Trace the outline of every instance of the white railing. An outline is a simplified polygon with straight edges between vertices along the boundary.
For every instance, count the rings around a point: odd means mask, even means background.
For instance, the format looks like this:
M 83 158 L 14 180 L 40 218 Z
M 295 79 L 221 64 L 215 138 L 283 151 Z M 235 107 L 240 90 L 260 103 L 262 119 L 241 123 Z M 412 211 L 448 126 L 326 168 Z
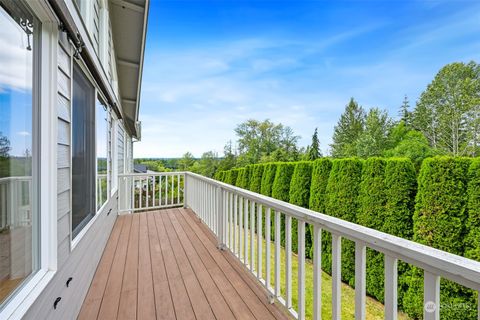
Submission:
M 321 230 L 332 233 L 332 319 L 341 319 L 341 239 L 345 238 L 355 242 L 355 319 L 366 319 L 366 247 L 371 248 L 384 254 L 385 258 L 385 319 L 397 319 L 397 265 L 399 259 L 424 270 L 424 302 L 434 303 L 436 307 L 424 312 L 424 319 L 440 319 L 440 277 L 448 279 L 474 290 L 480 291 L 480 263 L 478 262 L 348 222 L 210 179 L 187 171 L 185 175 L 185 204 L 193 210 L 217 237 L 220 248 L 230 250 L 262 284 L 270 295 L 282 303 L 295 318 L 305 319 L 305 229 L 307 223 L 313 226 L 314 265 L 313 270 L 313 319 L 321 319 L 321 243 Z M 298 227 L 298 289 L 297 296 L 298 306 L 295 310 L 292 303 L 292 238 L 291 229 L 292 219 L 296 219 Z M 286 253 L 285 270 L 281 270 L 281 240 L 280 227 L 282 215 L 285 217 L 285 249 Z M 273 265 L 270 260 L 271 254 L 271 214 L 274 214 L 274 253 Z M 281 272 L 285 272 L 286 282 L 285 296 L 281 294 L 280 284 Z M 273 267 L 274 277 L 273 282 L 270 275 Z M 267 242 L 263 253 L 263 241 Z M 265 230 L 264 235 L 262 228 L 263 221 Z M 264 260 L 266 265 L 262 266 Z
M 184 202 L 184 186 L 185 174 L 182 172 L 164 172 L 160 173 L 123 174 L 119 175 L 119 212 L 121 213 L 150 210 L 157 209 L 183 206 Z
M 32 178 L 28 176 L 23 176 L 21 177 L 12 177 L 0 178 L 0 230 L 13 228 L 23 226 L 28 226 L 31 222 L 31 198 Z

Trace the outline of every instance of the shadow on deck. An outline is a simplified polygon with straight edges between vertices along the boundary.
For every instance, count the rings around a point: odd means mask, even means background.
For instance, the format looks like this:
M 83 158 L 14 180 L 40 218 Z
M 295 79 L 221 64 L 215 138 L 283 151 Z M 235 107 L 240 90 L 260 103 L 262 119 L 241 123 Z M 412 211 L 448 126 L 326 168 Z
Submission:
M 118 217 L 80 312 L 79 319 L 269 319 L 287 319 L 282 307 L 268 303 L 267 293 L 230 252 L 216 249 L 216 240 L 212 233 L 203 225 L 192 211 L 187 209 L 168 209 Z

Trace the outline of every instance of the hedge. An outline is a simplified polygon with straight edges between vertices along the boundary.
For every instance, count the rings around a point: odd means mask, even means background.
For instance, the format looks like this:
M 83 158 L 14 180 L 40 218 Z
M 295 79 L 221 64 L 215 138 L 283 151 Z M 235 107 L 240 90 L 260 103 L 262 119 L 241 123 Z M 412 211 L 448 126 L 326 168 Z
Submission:
M 468 232 L 465 242 L 465 257 L 479 261 L 480 261 L 480 158 L 476 158 L 471 164 L 469 170 L 468 200 L 468 217 L 466 225 Z
M 319 158 L 312 163 L 312 177 L 310 191 L 309 208 L 314 211 L 325 213 L 325 194 L 329 176 L 333 162 L 327 158 Z M 325 253 L 328 248 L 331 248 L 331 239 L 328 232 L 322 230 L 321 239 L 322 262 L 325 258 Z M 310 234 L 312 238 L 312 245 L 310 249 L 310 257 L 314 260 L 313 253 L 313 237 L 314 231 L 312 225 L 309 225 Z
M 278 163 L 277 169 L 274 181 L 272 188 L 272 197 L 285 202 L 289 202 L 289 194 L 290 184 L 294 169 L 295 166 L 294 163 Z M 285 216 L 281 214 L 281 245 L 285 247 Z M 271 229 L 273 235 L 275 231 L 273 225 Z M 274 217 L 272 212 L 272 219 Z M 273 219 L 272 224 L 274 220 Z
M 418 179 L 418 191 L 413 219 L 414 233 L 414 240 L 423 244 L 458 255 L 464 255 L 464 242 L 467 202 L 468 198 L 467 189 L 468 170 L 471 160 L 466 158 L 436 157 L 425 159 L 421 167 Z M 441 318 L 450 319 L 476 319 L 476 304 L 474 300 L 472 291 L 442 278 L 441 283 L 441 303 L 452 307 L 440 309 Z M 418 318 L 423 315 L 423 272 L 414 266 L 410 279 L 409 288 L 405 294 L 403 302 L 404 309 L 411 317 Z
M 236 181 L 235 186 L 242 188 L 243 188 L 244 177 L 246 169 L 243 167 L 235 170 L 238 170 L 238 173 Z
M 238 175 L 239 170 L 237 169 L 231 169 L 233 170 L 228 170 L 225 175 L 224 182 L 231 185 L 236 185 L 236 182 Z
M 338 159 L 333 161 L 331 170 L 326 190 L 325 203 L 325 210 L 326 214 L 355 223 L 359 206 L 358 201 L 358 195 L 360 186 L 362 167 L 362 161 L 358 159 Z M 348 283 L 352 286 L 354 285 L 355 263 L 354 259 L 355 255 L 355 246 L 353 242 L 345 239 L 342 242 L 342 278 L 344 282 Z M 325 259 L 322 260 L 322 265 L 325 271 L 331 273 L 331 235 L 328 233 L 328 247 L 325 251 Z
M 272 192 L 272 189 L 274 181 L 276 174 L 278 163 L 267 163 L 265 167 L 263 176 L 262 177 L 261 188 L 260 193 L 266 196 L 271 196 Z
M 260 193 L 261 191 L 262 179 L 264 172 L 265 168 L 265 164 L 255 164 L 257 165 L 253 165 L 253 167 L 250 181 L 249 190 L 253 192 Z
M 362 180 L 360 184 L 359 199 L 359 211 L 357 217 L 357 223 L 364 226 L 378 230 L 382 229 L 385 216 L 386 197 L 384 181 L 386 161 L 384 159 L 372 157 L 368 159 L 364 162 L 362 173 Z M 368 294 L 383 302 L 384 292 L 384 260 L 383 255 L 374 250 L 367 248 L 366 275 L 366 290 Z
M 413 236 L 413 222 L 414 200 L 417 186 L 416 177 L 416 170 L 415 166 L 411 160 L 406 158 L 391 158 L 386 160 L 385 175 L 385 194 L 386 198 L 384 222 L 381 231 L 410 240 Z M 398 266 L 398 306 L 403 309 L 403 297 L 409 286 L 409 273 L 411 269 L 409 265 L 404 262 L 399 261 Z
M 237 186 L 244 189 L 249 189 L 250 183 L 250 178 L 252 165 L 249 165 L 245 167 L 240 169 L 241 171 L 241 175 L 239 175 L 238 180 Z
M 289 200 L 292 204 L 306 208 L 309 206 L 310 192 L 310 188 L 312 176 L 312 162 L 303 161 L 296 163 L 290 184 L 289 196 Z M 297 219 L 293 219 L 292 224 L 292 249 L 296 254 L 298 251 L 298 223 Z M 310 254 L 312 245 L 312 238 L 309 226 L 307 224 L 305 232 L 305 252 L 307 258 L 311 258 Z

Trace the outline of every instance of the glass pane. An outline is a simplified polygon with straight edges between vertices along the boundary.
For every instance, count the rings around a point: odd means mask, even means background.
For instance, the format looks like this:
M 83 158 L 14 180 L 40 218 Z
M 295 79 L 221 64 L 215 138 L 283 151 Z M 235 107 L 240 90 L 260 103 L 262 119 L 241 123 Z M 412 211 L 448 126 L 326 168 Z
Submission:
M 37 269 L 38 263 L 37 219 L 32 200 L 32 173 L 33 141 L 34 135 L 32 121 L 34 105 L 34 83 L 33 79 L 34 61 L 38 26 L 30 13 L 17 2 L 0 0 L 0 45 L 1 49 L 0 62 L 0 307 L 22 282 Z
M 96 131 L 97 177 L 97 212 L 103 205 L 107 201 L 108 191 L 108 174 L 107 155 L 108 143 L 107 139 L 108 135 L 108 114 L 106 110 L 106 106 L 97 100 L 96 113 Z
M 95 144 L 91 142 L 95 140 L 94 114 L 95 98 L 95 91 L 93 86 L 85 76 L 78 65 L 74 65 L 73 80 L 72 121 L 72 225 L 74 238 L 79 233 L 88 222 L 95 215 Z

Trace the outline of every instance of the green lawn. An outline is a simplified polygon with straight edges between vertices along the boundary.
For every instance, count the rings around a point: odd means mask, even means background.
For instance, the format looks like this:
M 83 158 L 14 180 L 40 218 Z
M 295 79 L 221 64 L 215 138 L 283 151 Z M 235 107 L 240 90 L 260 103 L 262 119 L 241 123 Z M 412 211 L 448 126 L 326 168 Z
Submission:
M 322 271 L 322 318 L 327 319 L 331 319 L 332 280 L 330 275 Z M 355 301 L 355 290 L 342 282 L 342 299 L 341 303 L 342 315 L 342 319 L 354 319 Z M 305 266 L 306 290 L 306 319 L 312 319 L 313 305 L 313 263 L 308 259 Z M 367 297 L 366 302 L 366 319 L 384 319 L 384 305 L 371 297 Z M 292 303 L 295 310 L 297 310 L 298 272 L 298 258 L 294 253 L 292 256 Z M 281 295 L 285 299 L 285 284 L 286 280 L 285 267 L 286 263 L 285 258 L 286 251 L 282 246 L 281 251 Z M 271 286 L 274 287 L 274 243 L 272 240 L 271 245 Z M 262 254 L 263 258 L 262 265 L 262 278 L 265 278 L 265 268 L 266 254 L 265 256 L 266 241 L 262 240 Z M 410 319 L 404 314 L 399 312 L 398 319 Z M 254 237 L 254 247 L 257 248 L 257 236 Z M 250 251 L 250 237 L 249 235 L 248 246 Z M 255 259 L 254 264 L 255 268 L 257 264 Z M 256 259 L 256 249 L 254 258 Z

